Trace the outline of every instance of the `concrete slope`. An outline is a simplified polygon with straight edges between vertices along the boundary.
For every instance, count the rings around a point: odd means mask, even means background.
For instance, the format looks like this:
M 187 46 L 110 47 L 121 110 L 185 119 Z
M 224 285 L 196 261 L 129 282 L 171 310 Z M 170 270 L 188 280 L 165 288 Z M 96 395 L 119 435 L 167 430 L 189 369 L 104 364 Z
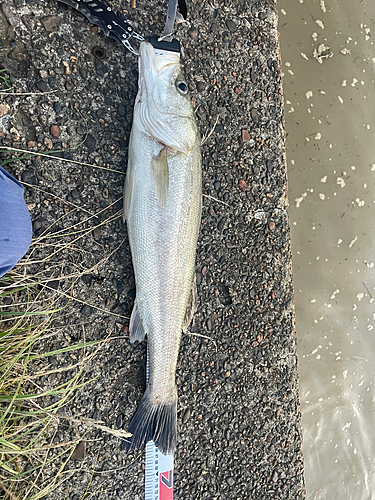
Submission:
M 294 308 L 285 152 L 285 137 L 276 5 L 273 0 L 202 2 L 188 2 L 190 24 L 176 30 L 184 47 L 183 60 L 202 136 L 204 208 L 196 262 L 199 305 L 190 334 L 183 337 L 177 373 L 179 396 L 179 439 L 176 457 L 176 499 L 207 499 L 298 500 L 304 498 L 303 466 L 294 323 Z M 35 236 L 64 229 L 65 240 L 59 240 L 55 255 L 47 245 L 33 248 L 33 261 L 48 257 L 44 263 L 28 264 L 27 271 L 55 279 L 52 293 L 60 293 L 65 310 L 55 321 L 55 334 L 42 341 L 38 349 L 48 351 L 85 340 L 108 339 L 85 364 L 86 378 L 98 377 L 81 390 L 63 413 L 77 420 L 61 419 L 54 443 L 84 438 L 81 448 L 83 461 L 70 460 L 65 467 L 67 479 L 48 499 L 81 499 L 91 479 L 89 490 L 96 499 L 143 499 L 144 454 L 124 454 L 119 437 L 89 426 L 81 419 L 88 416 L 112 429 L 126 429 L 144 391 L 145 343 L 130 346 L 127 326 L 134 299 L 134 280 L 126 231 L 119 215 L 121 200 L 133 106 L 137 87 L 137 59 L 90 25 L 84 16 L 52 0 L 9 0 L 1 12 L 3 38 L 0 62 L 11 74 L 17 90 L 39 95 L 3 97 L 3 112 L 13 118 L 1 133 L 3 144 L 40 151 L 62 149 L 61 157 L 111 169 L 115 171 L 43 158 L 25 160 L 8 169 L 31 186 L 26 186 L 26 196 L 33 219 Z M 138 31 L 146 36 L 163 30 L 166 2 L 115 1 L 110 6 L 136 22 Z M 45 370 L 77 363 L 84 353 L 45 359 Z M 50 387 L 72 375 L 74 369 L 39 379 L 40 386 Z M 57 468 L 47 467 L 44 478 L 53 478 Z M 83 228 L 88 232 L 70 235 Z

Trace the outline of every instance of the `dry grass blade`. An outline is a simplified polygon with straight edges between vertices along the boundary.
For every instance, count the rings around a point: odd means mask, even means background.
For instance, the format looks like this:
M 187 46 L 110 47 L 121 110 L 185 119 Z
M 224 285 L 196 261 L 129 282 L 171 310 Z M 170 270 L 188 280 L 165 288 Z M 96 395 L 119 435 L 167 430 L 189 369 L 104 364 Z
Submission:
M 189 332 L 185 332 L 188 334 L 186 335 L 201 337 L 199 338 L 204 338 L 212 342 L 215 346 L 216 351 L 218 351 L 216 341 L 211 337 L 201 334 Z
M 129 432 L 118 429 L 114 429 L 110 428 L 104 424 L 104 422 L 94 420 L 94 419 L 83 417 L 75 418 L 60 414 L 59 417 L 69 421 L 89 427 L 99 429 L 105 432 L 120 438 L 127 438 L 133 436 Z
M 203 145 L 209 138 L 213 133 L 220 117 L 219 113 L 217 116 L 214 124 L 210 131 L 206 134 L 204 135 L 201 141 L 201 145 Z
M 100 227 L 121 217 L 122 215 L 122 211 L 118 211 L 117 213 L 112 215 L 107 219 L 99 224 L 96 225 L 91 228 L 87 229 L 84 233 L 79 236 L 72 241 L 67 243 L 57 250 L 56 250 L 50 254 L 47 255 L 44 259 L 32 261 L 33 262 L 26 262 L 29 264 L 36 264 L 43 263 L 50 259 L 55 255 L 65 249 L 66 249 L 91 232 Z M 22 260 L 21 263 L 23 262 Z
M 21 96 L 19 97 L 26 96 L 37 96 L 46 94 L 51 93 L 55 93 L 58 91 L 56 90 L 52 90 L 44 92 L 37 92 L 35 93 L 31 92 L 25 93 L 27 92 L 9 92 L 2 90 L 4 91 L 0 91 L 0 95 L 6 95 Z
M 109 169 L 111 168 L 101 166 L 73 160 L 69 160 L 67 159 L 54 156 L 44 153 L 39 152 L 35 152 L 27 150 L 19 149 L 3 146 L 2 145 L 1 149 L 18 152 L 20 153 L 24 153 L 36 156 L 40 156 L 59 161 L 61 161 L 89 167 L 97 169 L 105 170 L 123 175 L 125 175 L 125 172 L 114 169 Z
M 13 274 L 1 280 L 0 296 L 10 301 L 0 312 L 0 481 L 6 500 L 34 500 L 44 497 L 69 478 L 60 467 L 52 481 L 44 482 L 42 469 L 54 461 L 67 463 L 64 457 L 69 456 L 82 436 L 76 440 L 63 443 L 54 443 L 54 436 L 60 418 L 55 413 L 73 399 L 80 388 L 92 381 L 83 381 L 84 368 L 91 361 L 108 339 L 102 341 L 86 342 L 39 354 L 35 347 L 42 335 L 50 330 L 53 319 L 64 307 L 58 306 L 62 290 L 57 291 L 53 288 L 35 281 L 30 276 Z M 72 378 L 50 390 L 43 390 L 35 381 L 46 372 L 29 373 L 29 369 L 38 359 L 52 355 L 57 356 L 73 350 L 83 350 L 84 356 L 74 367 L 76 373 Z M 96 428 L 122 438 L 127 437 L 120 432 L 115 432 L 99 422 Z M 13 306 L 15 316 L 1 316 Z M 93 266 L 99 267 L 108 257 L 107 256 Z M 34 384 L 38 391 L 32 390 L 28 384 Z M 87 427 L 94 428 L 90 421 L 86 422 Z M 51 278 L 46 277 L 42 282 L 47 283 Z M 74 299 L 72 294 L 64 293 Z M 77 276 L 79 272 L 71 274 Z
M 44 465 L 51 461 L 62 457 L 74 449 L 77 441 L 61 443 L 54 443 L 50 433 L 56 426 L 56 412 L 75 396 L 76 390 L 91 381 L 81 382 L 84 363 L 93 358 L 100 349 L 99 344 L 91 355 L 85 356 L 77 373 L 74 377 L 61 385 L 49 391 L 45 391 L 40 394 L 32 394 L 25 392 L 26 373 L 32 361 L 31 348 L 37 341 L 41 334 L 49 325 L 49 321 L 45 320 L 43 324 L 35 325 L 33 329 L 28 327 L 29 317 L 18 318 L 10 328 L 1 331 L 0 340 L 0 480 L 7 498 L 21 500 L 42 498 L 62 481 L 67 480 L 58 474 L 51 483 L 41 488 L 34 483 L 34 475 L 38 475 L 43 464 L 36 465 L 31 468 L 25 468 L 28 463 L 33 462 L 44 453 L 53 450 L 63 449 L 58 455 L 48 460 L 46 455 Z M 45 406 L 35 403 L 35 397 L 44 402 L 46 396 L 60 396 L 57 402 L 48 401 Z M 26 485 L 30 495 L 24 495 Z M 85 346 L 76 345 L 77 350 Z
M 207 198 L 230 207 L 230 205 L 223 201 L 213 197 L 210 195 L 204 194 L 204 192 L 202 196 L 206 197 Z

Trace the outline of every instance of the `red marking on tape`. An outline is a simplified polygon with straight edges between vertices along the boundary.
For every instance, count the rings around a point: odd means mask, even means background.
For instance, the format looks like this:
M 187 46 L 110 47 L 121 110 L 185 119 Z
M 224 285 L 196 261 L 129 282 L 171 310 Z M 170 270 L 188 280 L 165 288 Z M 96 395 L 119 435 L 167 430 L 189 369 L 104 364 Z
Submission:
M 173 470 L 168 471 L 160 473 L 159 476 L 159 482 L 160 500 L 173 500 L 173 482 L 174 484 L 173 477 Z

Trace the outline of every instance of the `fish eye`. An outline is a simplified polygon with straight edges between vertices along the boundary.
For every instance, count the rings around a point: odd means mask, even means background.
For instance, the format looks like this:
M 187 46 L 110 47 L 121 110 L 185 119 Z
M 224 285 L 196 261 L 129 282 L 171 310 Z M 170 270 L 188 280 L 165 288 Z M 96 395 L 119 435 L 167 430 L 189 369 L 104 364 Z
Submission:
M 187 94 L 188 92 L 188 88 L 186 82 L 182 81 L 178 81 L 177 83 L 176 81 L 176 85 L 181 94 Z

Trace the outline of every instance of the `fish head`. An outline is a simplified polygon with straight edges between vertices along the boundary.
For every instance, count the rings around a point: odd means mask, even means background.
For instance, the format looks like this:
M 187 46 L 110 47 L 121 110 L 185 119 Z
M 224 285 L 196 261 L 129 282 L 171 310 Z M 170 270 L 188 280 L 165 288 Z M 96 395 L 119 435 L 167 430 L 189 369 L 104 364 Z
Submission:
M 179 54 L 155 49 L 149 42 L 142 42 L 139 51 L 139 88 L 136 102 L 137 114 L 146 132 L 158 142 L 171 149 L 183 153 L 191 151 L 199 136 L 196 124 L 194 111 L 191 100 L 187 83 L 181 71 Z

